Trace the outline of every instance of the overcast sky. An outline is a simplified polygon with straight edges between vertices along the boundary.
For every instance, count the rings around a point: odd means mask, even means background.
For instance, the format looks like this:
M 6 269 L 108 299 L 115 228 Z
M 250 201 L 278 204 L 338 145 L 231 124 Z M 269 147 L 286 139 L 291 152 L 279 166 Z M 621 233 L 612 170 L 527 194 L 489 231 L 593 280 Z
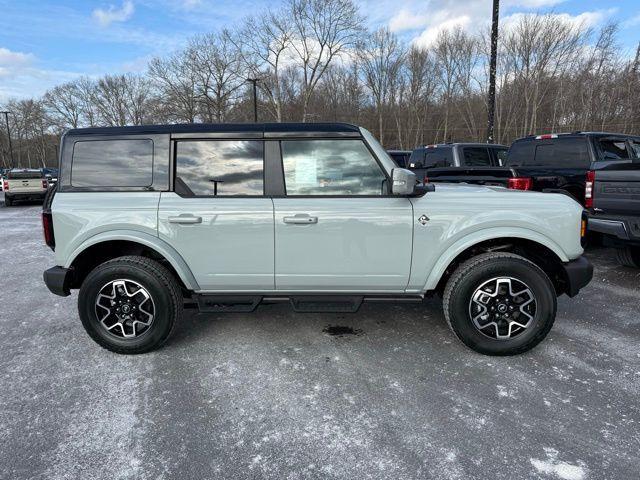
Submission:
M 270 4 L 277 4 L 277 0 L 125 0 L 90 1 L 74 0 L 62 1 L 0 0 L 0 101 L 10 97 L 25 97 L 41 95 L 47 88 L 82 75 L 98 76 L 107 73 L 142 72 L 149 58 L 170 52 L 181 47 L 190 36 L 231 26 L 247 13 L 258 12 Z M 474 32 L 489 24 L 491 12 L 491 0 L 361 0 L 357 2 L 370 27 L 386 25 L 409 41 L 427 45 L 435 38 L 440 30 L 459 26 Z M 584 22 L 590 26 L 597 27 L 612 19 L 620 22 L 623 53 L 629 56 L 640 40 L 640 2 L 636 0 L 607 1 L 583 0 L 501 0 L 501 21 L 506 23 L 523 13 L 530 12 L 559 14 L 569 21 Z

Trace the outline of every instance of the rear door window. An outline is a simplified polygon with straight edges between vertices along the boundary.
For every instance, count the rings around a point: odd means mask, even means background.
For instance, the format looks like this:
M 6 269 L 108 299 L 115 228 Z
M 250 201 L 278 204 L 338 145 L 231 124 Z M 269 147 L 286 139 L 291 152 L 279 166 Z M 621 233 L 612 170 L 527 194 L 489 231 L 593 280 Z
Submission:
M 602 154 L 602 160 L 626 160 L 630 158 L 630 156 L 625 139 L 619 139 L 605 138 L 598 141 Z
M 523 165 L 542 166 L 551 166 L 559 168 L 589 168 L 590 161 L 589 160 L 586 138 L 567 138 L 563 139 L 559 138 L 551 141 L 542 141 L 535 146 L 535 153 L 533 157 L 525 158 Z
M 486 167 L 491 166 L 491 159 L 488 147 L 464 147 L 463 150 L 464 166 L 475 166 Z
M 73 149 L 71 171 L 71 185 L 75 187 L 146 187 L 151 186 L 153 179 L 153 141 L 149 139 L 124 139 L 120 140 L 92 140 L 75 142 Z
M 256 140 L 195 140 L 177 142 L 176 151 L 176 169 L 175 192 L 182 196 L 261 196 L 264 192 L 264 173 L 263 158 L 264 142 Z

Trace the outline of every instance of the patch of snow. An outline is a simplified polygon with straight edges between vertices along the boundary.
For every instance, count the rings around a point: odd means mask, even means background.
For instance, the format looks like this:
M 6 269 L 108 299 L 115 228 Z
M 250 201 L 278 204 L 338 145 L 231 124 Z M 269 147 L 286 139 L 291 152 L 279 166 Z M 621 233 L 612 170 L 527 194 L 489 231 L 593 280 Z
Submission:
M 586 468 L 582 465 L 575 465 L 558 459 L 559 452 L 552 448 L 544 448 L 547 458 L 548 459 L 543 460 L 532 458 L 531 457 L 530 462 L 537 472 L 548 475 L 554 475 L 563 480 L 583 480 L 586 476 Z

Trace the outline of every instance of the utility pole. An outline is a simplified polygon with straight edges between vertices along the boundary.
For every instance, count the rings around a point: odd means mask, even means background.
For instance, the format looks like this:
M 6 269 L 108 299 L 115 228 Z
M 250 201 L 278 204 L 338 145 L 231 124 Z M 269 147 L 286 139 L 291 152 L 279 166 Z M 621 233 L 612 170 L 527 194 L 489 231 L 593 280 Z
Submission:
M 257 96 L 257 82 L 261 80 L 260 78 L 247 78 L 246 81 L 252 83 L 253 87 L 254 112 L 254 123 L 258 123 L 258 117 Z
M 496 79 L 497 57 L 498 28 L 499 18 L 499 0 L 493 0 L 492 24 L 491 35 L 491 46 L 489 72 L 489 86 L 487 106 L 488 110 L 487 137 L 487 143 L 494 144 L 494 130 L 495 108 Z
M 4 114 L 5 118 L 6 128 L 8 137 L 8 141 L 10 156 L 11 165 L 10 166 L 12 169 L 15 165 L 13 155 L 12 141 L 11 138 L 10 128 L 8 115 L 12 112 L 9 111 L 0 111 L 0 113 Z

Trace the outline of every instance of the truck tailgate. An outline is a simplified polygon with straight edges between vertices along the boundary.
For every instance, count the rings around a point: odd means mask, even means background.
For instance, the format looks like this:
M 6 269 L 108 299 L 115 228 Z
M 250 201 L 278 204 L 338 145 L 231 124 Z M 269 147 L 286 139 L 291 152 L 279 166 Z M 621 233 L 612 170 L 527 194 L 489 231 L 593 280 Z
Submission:
M 594 207 L 595 211 L 607 214 L 623 215 L 640 217 L 640 164 L 627 165 L 622 169 L 619 165 L 615 170 L 600 170 L 596 171 L 594 190 Z
M 44 191 L 43 182 L 43 178 L 34 178 L 30 179 L 11 179 L 7 180 L 8 184 L 8 191 L 11 193 L 36 193 Z

